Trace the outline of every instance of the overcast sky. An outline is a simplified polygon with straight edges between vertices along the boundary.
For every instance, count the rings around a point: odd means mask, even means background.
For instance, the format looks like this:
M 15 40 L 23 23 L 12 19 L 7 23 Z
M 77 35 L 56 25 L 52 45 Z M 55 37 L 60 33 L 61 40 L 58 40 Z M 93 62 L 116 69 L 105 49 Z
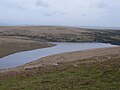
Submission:
M 21 25 L 52 25 L 77 26 L 97 26 L 116 27 L 120 27 L 120 0 L 0 0 L 0 24 Z

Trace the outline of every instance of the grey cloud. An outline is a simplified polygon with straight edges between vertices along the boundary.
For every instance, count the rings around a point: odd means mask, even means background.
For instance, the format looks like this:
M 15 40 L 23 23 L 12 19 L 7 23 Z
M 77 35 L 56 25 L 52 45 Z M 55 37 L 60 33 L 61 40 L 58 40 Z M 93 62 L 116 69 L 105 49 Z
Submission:
M 48 16 L 53 16 L 53 14 L 47 13 L 43 13 L 43 15 Z
M 120 22 L 119 18 L 120 12 L 120 0 L 69 0 L 71 1 L 67 0 L 0 0 L 0 11 L 2 12 L 0 15 L 0 19 L 1 23 L 5 23 L 21 24 L 43 24 L 51 24 L 68 25 L 93 25 L 116 26 L 120 26 Z M 70 2 L 67 4 L 65 3 Z M 55 22 L 52 22 L 53 21 Z M 51 22 L 53 23 L 50 23 Z
M 58 11 L 53 12 L 55 11 L 52 12 L 50 13 L 45 12 L 47 13 L 43 13 L 43 15 L 47 16 L 51 16 L 62 15 L 66 15 L 66 13 Z
M 100 0 L 98 3 L 97 7 L 100 8 L 106 8 L 110 5 L 104 0 Z
M 81 15 L 85 17 L 86 16 L 88 15 L 84 13 L 82 14 Z
M 21 10 L 25 9 L 25 7 L 16 2 L 1 2 L 0 6 L 2 6 L 10 8 L 19 9 L 23 9 Z
M 60 11 L 54 11 L 53 13 L 57 15 L 67 15 L 67 13 Z
M 47 2 L 44 2 L 41 0 L 38 1 L 34 4 L 38 7 L 48 7 L 46 8 L 50 7 Z

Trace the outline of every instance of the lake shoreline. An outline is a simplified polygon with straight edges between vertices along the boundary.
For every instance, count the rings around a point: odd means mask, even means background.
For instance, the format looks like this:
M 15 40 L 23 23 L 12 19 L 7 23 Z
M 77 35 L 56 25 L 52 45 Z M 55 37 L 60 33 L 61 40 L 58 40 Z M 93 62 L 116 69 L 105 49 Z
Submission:
M 36 66 L 38 63 L 38 65 L 42 65 L 42 64 L 47 66 L 48 65 L 53 65 L 55 63 L 59 63 L 68 62 L 80 60 L 93 58 L 98 57 L 114 55 L 119 55 L 120 53 L 120 46 L 115 46 L 117 47 L 112 47 L 100 48 L 94 49 L 84 50 L 74 51 L 62 53 L 49 56 L 45 57 L 42 58 L 34 61 L 27 64 L 21 66 L 31 66 L 29 65 Z
M 1 46 L 0 51 L 0 58 L 2 58 L 12 54 L 24 51 L 30 51 L 31 50 L 43 48 L 55 46 L 52 44 L 47 43 L 49 42 L 41 41 L 37 41 L 31 40 L 27 38 L 20 38 L 22 37 L 16 38 L 11 38 L 13 37 L 9 38 L 7 37 L 4 37 L 0 38 L 0 48 Z
M 50 42 L 72 42 L 77 43 L 83 42 L 81 43 L 90 42 L 92 43 L 95 42 L 101 43 L 99 42 L 108 43 L 114 45 L 120 45 L 120 31 L 109 30 L 111 31 L 97 29 L 95 30 L 90 29 L 86 29 L 70 27 L 53 26 L 25 26 L 21 27 L 17 26 L 13 26 L 9 27 L 6 26 L 2 27 L 1 25 L 0 30 L 0 38 L 6 38 L 6 40 L 9 39 L 8 41 L 11 41 L 11 39 L 21 40 L 25 41 L 23 40 L 29 41 L 29 40 L 33 42 L 37 42 L 37 43 L 41 42 L 42 46 L 43 47 L 39 47 L 39 45 L 39 44 L 37 45 L 38 47 L 32 47 L 35 44 L 31 45 L 32 49 L 31 48 L 25 49 L 27 47 L 31 44 L 28 44 L 24 43 L 24 45 L 22 45 L 22 49 L 24 46 L 24 49 L 26 50 L 21 49 L 23 50 L 18 51 L 20 50 L 14 51 L 14 49 L 8 50 L 10 49 L 8 48 L 9 44 L 7 43 L 3 45 L 5 47 L 1 53 L 3 53 L 4 50 L 7 50 L 7 54 L 5 55 L 9 55 L 18 52 L 29 50 L 37 49 L 38 48 L 42 48 L 52 46 L 47 43 Z M 14 45 L 17 46 L 17 45 L 20 46 L 20 47 L 16 47 L 17 49 L 21 47 L 21 45 L 17 44 L 20 42 L 16 43 L 14 42 L 15 44 L 11 44 L 12 47 L 14 48 Z M 2 49 L 1 47 L 0 49 Z M 12 50 L 12 53 L 11 52 Z M 8 53 L 9 52 L 11 53 Z
M 46 56 L 43 57 L 43 58 L 49 57 L 50 56 L 50 58 L 52 58 L 52 56 L 55 56 L 58 55 L 58 56 L 61 55 L 61 53 L 62 53 L 63 57 L 65 53 L 66 56 L 70 56 L 70 55 L 66 55 L 66 53 L 70 53 L 70 52 L 73 52 L 74 53 L 74 52 L 78 52 L 79 50 L 76 49 L 74 51 L 70 51 L 68 52 L 68 51 L 67 52 L 55 53 L 54 54 L 50 54 L 50 55 Z M 94 52 L 94 50 L 97 50 L 95 48 L 91 48 L 87 50 L 84 50 L 84 49 L 80 50 L 80 52 L 83 52 L 86 51 L 89 52 L 89 50 Z M 103 49 L 103 50 L 107 48 L 107 49 L 112 49 L 110 47 L 102 47 L 100 48 L 100 47 L 98 48 L 99 51 L 99 49 L 102 50 Z M 29 63 L 33 64 L 34 62 L 39 61 L 37 59 L 32 59 L 32 61 L 29 61 Z M 11 62 L 10 62 L 11 64 L 13 63 L 11 63 L 12 61 L 17 62 L 15 60 L 13 60 L 13 57 L 11 57 Z M 23 65 L 17 66 L 17 67 L 20 67 L 23 66 L 27 64 L 24 63 Z M 38 63 L 39 66 L 39 64 L 42 65 L 42 63 Z M 2 60 L 2 61 L 5 61 L 7 63 L 6 60 Z M 40 58 L 40 56 L 37 56 L 38 58 Z M 91 45 L 93 44 L 94 45 L 94 43 L 91 43 Z M 51 44 L 55 44 L 55 43 L 51 43 Z M 64 45 L 64 43 L 60 43 Z M 56 63 L 56 62 L 52 62 L 52 63 Z M 30 60 L 27 58 L 25 60 L 27 60 L 27 59 Z M 18 54 L 19 56 L 22 56 Z M 70 43 L 68 42 L 69 45 Z M 76 43 L 77 45 L 78 43 Z M 89 42 L 88 44 L 90 44 Z M 100 43 L 102 45 L 102 43 Z M 52 47 L 53 49 L 54 47 Z M 24 54 L 25 56 L 26 54 Z M 85 56 L 84 54 L 83 56 Z M 35 58 L 37 57 L 35 56 Z M 48 60 L 50 59 L 48 58 Z M 84 43 L 87 44 L 87 43 Z M 43 61 L 41 60 L 42 58 L 40 60 Z M 52 61 L 52 60 L 49 60 Z M 46 62 L 47 63 L 48 61 Z M 3 63 L 3 62 L 0 62 Z M 34 53 L 34 54 L 36 54 Z M 92 54 L 94 54 L 92 53 Z M 53 60 L 55 60 L 53 59 Z M 58 60 L 59 61 L 59 59 Z M 99 43 L 98 43 L 99 44 Z M 59 44 L 58 44 L 59 45 Z M 73 44 L 74 45 L 74 44 Z M 83 44 L 84 45 L 84 44 Z M 65 46 L 66 47 L 66 46 Z M 115 46 L 116 47 L 116 46 Z M 97 48 L 97 47 L 96 47 Z M 46 48 L 45 48 L 46 49 Z M 48 48 L 49 49 L 49 48 Z M 34 50 L 33 50 L 34 51 Z M 54 51 L 54 50 L 53 50 Z M 28 51 L 27 51 L 28 52 Z M 48 51 L 47 52 L 48 52 Z M 101 54 L 100 54 L 101 55 Z M 88 55 L 87 55 L 88 56 Z M 18 57 L 17 57 L 18 58 Z M 21 59 L 22 60 L 22 59 Z M 34 61 L 33 60 L 34 60 Z M 69 62 L 69 61 L 68 61 Z M 59 63 L 59 62 L 58 62 Z M 16 68 L 16 67 L 15 67 Z M 11 70 L 11 69 L 10 70 Z
M 36 60 L 32 62 L 27 63 L 23 65 L 13 68 L 7 69 L 2 69 L 1 68 L 0 73 L 15 72 L 13 71 L 17 72 L 16 71 L 20 72 L 22 71 L 26 71 L 27 69 L 31 71 L 32 70 L 39 68 L 45 67 L 54 66 L 54 64 L 60 63 L 59 64 L 65 63 L 76 62 L 80 60 L 81 61 L 83 61 L 87 59 L 96 59 L 98 62 L 99 58 L 106 57 L 108 57 L 105 59 L 109 59 L 114 57 L 112 56 L 118 55 L 119 57 L 120 51 L 120 46 L 117 46 L 115 47 L 99 48 L 98 49 L 84 50 L 70 52 L 60 53 L 62 54 L 57 54 L 49 56 Z M 61 57 L 65 58 L 66 60 L 64 61 Z M 90 55 L 91 55 L 93 56 L 89 56 L 89 55 L 90 52 L 92 52 Z M 56 58 L 60 58 L 62 60 L 60 60 Z M 69 56 L 71 56 L 72 54 L 72 57 L 69 58 Z

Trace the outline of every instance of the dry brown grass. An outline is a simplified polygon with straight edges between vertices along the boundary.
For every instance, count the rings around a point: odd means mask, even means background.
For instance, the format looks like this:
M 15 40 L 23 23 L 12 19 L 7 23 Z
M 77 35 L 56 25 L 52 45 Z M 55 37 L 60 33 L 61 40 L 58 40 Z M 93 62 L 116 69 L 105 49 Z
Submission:
M 52 45 L 50 45 L 46 42 L 40 42 L 27 39 L 29 40 L 25 40 L 25 38 L 23 39 L 24 38 L 20 39 L 13 38 L 15 39 L 11 38 L 7 38 L 9 37 L 5 38 L 0 38 L 0 57 L 3 57 L 8 55 L 11 54 L 22 51 L 33 50 L 33 49 L 44 48 L 50 46 Z
M 68 27 L 64 27 L 60 26 L 62 27 L 58 26 L 27 26 L 29 27 L 25 26 L 27 27 L 17 26 L 7 26 L 9 27 L 5 26 L 6 27 L 2 26 L 0 28 L 0 32 L 4 31 L 2 32 L 6 31 L 6 34 L 8 32 L 12 32 L 12 33 L 16 32 L 20 30 L 22 34 L 24 32 L 37 34 L 44 33 L 61 34 L 59 33 L 70 33 L 85 32 L 90 32 L 90 30 L 77 28 Z
M 29 27 L 25 26 L 26 27 L 18 26 L 4 26 L 6 27 L 1 26 L 0 29 L 0 36 L 21 36 L 28 37 L 34 39 L 40 39 L 50 41 L 69 41 L 74 42 L 76 41 L 83 42 L 87 41 L 85 42 L 93 41 L 94 38 L 93 35 L 90 35 L 92 31 L 93 34 L 95 32 L 90 30 L 77 28 L 57 26 L 27 26 Z
M 120 88 L 120 76 L 119 78 L 120 72 L 120 56 L 118 55 L 110 55 L 111 58 L 108 58 L 108 56 L 97 57 L 97 61 L 96 58 L 86 59 L 83 60 L 85 63 L 81 63 L 81 60 L 71 62 L 63 63 L 62 63 L 58 66 L 50 66 L 38 68 L 36 68 L 29 70 L 12 71 L 4 72 L 0 73 L 0 90 L 22 90 L 20 89 L 27 90 L 119 90 Z M 87 62 L 85 61 L 90 61 L 92 60 L 96 61 L 91 63 L 92 62 L 86 63 Z M 73 65 L 76 64 L 77 66 L 77 67 Z M 102 60 L 102 62 L 99 61 Z

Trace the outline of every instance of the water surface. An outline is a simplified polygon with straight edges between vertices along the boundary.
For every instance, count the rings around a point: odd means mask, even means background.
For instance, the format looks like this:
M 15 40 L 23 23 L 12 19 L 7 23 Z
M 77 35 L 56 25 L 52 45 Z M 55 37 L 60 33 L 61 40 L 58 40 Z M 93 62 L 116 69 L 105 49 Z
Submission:
M 10 55 L 3 58 L 0 58 L 0 69 L 4 69 L 16 67 L 27 63 L 30 62 L 34 61 L 43 57 L 50 56 L 48 55 L 58 54 L 60 53 L 73 51 L 84 50 L 99 48 L 112 47 L 116 45 L 107 44 L 103 43 L 66 43 L 58 42 L 60 43 L 56 42 L 58 43 L 54 43 L 57 44 L 56 46 L 52 47 L 45 48 L 39 49 L 28 51 L 21 52 Z

